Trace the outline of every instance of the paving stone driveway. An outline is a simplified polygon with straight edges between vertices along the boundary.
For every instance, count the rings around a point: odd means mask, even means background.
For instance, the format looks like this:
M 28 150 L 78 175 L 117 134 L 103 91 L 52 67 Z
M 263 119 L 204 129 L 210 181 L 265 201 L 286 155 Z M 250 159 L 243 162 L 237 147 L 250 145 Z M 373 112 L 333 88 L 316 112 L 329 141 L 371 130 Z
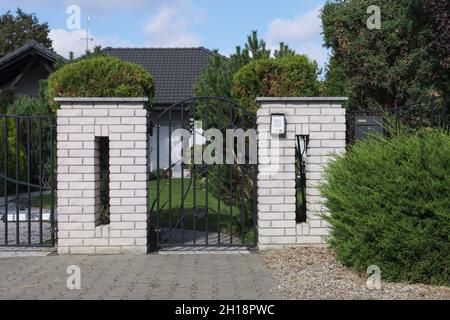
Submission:
M 0 258 L 0 299 L 149 299 L 153 300 L 180 299 L 222 299 L 229 300 L 252 299 L 278 299 L 273 287 L 271 275 L 262 264 L 257 254 L 235 255 L 237 254 L 219 255 L 204 254 L 200 255 L 163 255 L 153 254 L 144 256 L 52 256 Z M 67 290 L 66 281 L 69 276 L 65 271 L 69 265 L 78 265 L 81 270 L 81 290 Z

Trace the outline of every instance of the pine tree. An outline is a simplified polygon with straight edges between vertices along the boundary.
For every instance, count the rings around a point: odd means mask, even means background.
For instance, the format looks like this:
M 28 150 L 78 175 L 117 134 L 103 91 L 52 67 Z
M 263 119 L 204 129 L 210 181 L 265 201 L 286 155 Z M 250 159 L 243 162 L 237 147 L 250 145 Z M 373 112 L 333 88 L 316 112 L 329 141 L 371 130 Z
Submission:
M 280 42 L 279 45 L 279 49 L 275 50 L 274 53 L 274 57 L 277 58 L 285 56 L 292 56 L 296 55 L 296 54 L 295 50 L 291 49 L 288 45 L 283 42 Z
M 250 52 L 253 59 L 258 60 L 256 59 L 270 58 L 271 51 L 270 50 L 266 48 L 266 43 L 264 40 L 258 39 L 258 35 L 256 30 L 253 30 L 251 34 L 247 37 L 247 43 L 245 44 L 245 48 Z

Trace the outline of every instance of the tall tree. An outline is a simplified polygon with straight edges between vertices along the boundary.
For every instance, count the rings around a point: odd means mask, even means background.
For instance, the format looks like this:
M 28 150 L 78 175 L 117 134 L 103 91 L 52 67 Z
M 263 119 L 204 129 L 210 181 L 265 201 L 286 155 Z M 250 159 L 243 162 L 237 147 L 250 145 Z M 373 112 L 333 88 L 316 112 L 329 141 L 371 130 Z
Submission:
M 250 35 L 247 36 L 247 41 L 242 49 L 242 46 L 237 46 L 234 53 L 228 58 L 220 55 L 216 49 L 213 56 L 209 60 L 208 65 L 203 72 L 202 76 L 196 84 L 195 89 L 196 96 L 218 96 L 231 98 L 232 96 L 231 92 L 233 75 L 243 67 L 252 61 L 265 58 L 270 58 L 271 51 L 266 48 L 266 42 L 258 38 L 258 34 L 257 31 L 253 31 Z
M 0 16 L 0 57 L 12 51 L 21 46 L 30 40 L 35 40 L 46 47 L 52 49 L 52 42 L 48 35 L 49 35 L 49 28 L 48 23 L 40 23 L 35 14 L 28 14 L 23 12 L 19 7 L 14 14 L 9 11 Z
M 251 54 L 253 59 L 257 60 L 258 59 L 269 58 L 271 53 L 271 51 L 270 50 L 266 48 L 266 42 L 263 40 L 258 38 L 257 30 L 253 30 L 251 34 L 247 36 L 247 44 L 246 42 L 245 47 Z
M 450 99 L 449 95 L 450 85 L 450 3 L 446 0 L 424 0 L 425 10 L 429 18 L 425 22 L 430 23 L 432 30 L 432 37 L 430 43 L 430 47 L 432 55 L 436 56 L 439 61 L 439 65 L 435 65 L 436 82 L 442 91 L 447 91 L 447 99 Z M 416 16 L 416 19 L 421 18 Z
M 417 101 L 421 98 L 429 96 L 436 88 L 436 66 L 439 60 L 431 52 L 429 44 L 433 38 L 432 30 L 423 0 L 328 0 L 324 7 L 322 14 L 323 33 L 326 47 L 331 49 L 336 66 L 328 74 L 332 77 L 335 84 L 339 84 L 339 77 L 346 84 L 351 100 L 349 104 L 355 108 L 364 108 L 374 105 L 380 105 L 385 108 L 390 108 Z M 370 5 L 378 5 L 381 10 L 381 29 L 370 30 L 366 23 L 370 15 L 366 11 Z

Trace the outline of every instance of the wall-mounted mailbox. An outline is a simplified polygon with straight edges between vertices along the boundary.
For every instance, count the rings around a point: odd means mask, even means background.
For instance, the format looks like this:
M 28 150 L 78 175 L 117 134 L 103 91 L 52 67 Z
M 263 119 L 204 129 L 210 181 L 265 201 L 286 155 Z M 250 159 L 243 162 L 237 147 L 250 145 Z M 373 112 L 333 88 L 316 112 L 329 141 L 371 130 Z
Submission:
M 362 140 L 366 138 L 369 134 L 373 132 L 377 132 L 383 134 L 384 130 L 383 125 L 383 116 L 361 116 L 359 117 L 355 117 L 355 136 L 356 140 Z
M 272 114 L 271 117 L 271 134 L 274 135 L 285 136 L 286 132 L 286 119 L 284 114 Z

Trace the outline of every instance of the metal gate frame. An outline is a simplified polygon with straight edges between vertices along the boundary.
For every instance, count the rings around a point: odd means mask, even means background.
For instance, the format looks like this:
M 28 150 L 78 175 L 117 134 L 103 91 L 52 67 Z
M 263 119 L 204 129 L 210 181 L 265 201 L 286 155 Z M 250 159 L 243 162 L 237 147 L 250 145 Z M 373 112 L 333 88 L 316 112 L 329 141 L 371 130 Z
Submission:
M 379 116 L 386 120 L 389 118 L 397 123 L 400 123 L 411 128 L 428 127 L 433 128 L 440 127 L 448 130 L 450 127 L 450 107 L 448 99 L 444 97 L 430 97 L 432 98 L 423 99 L 415 103 L 403 106 L 390 108 L 385 110 L 379 108 L 377 109 L 358 109 L 347 112 L 347 126 L 346 139 L 348 145 L 354 144 L 357 141 L 356 136 L 356 119 L 358 118 Z M 379 125 L 384 125 L 383 123 Z
M 53 247 L 55 243 L 55 198 L 54 194 L 55 186 L 55 128 L 52 116 L 32 116 L 6 115 L 0 114 L 1 141 L 3 145 L 0 176 L 3 202 L 0 206 L 1 212 L 0 230 L 3 234 L 0 240 L 0 247 Z M 49 205 L 48 220 L 44 220 L 44 198 L 47 194 L 49 198 Z M 15 214 L 9 211 L 12 202 Z M 44 231 L 44 223 L 46 226 L 47 232 Z M 14 162 L 13 170 L 9 170 Z M 37 214 L 31 212 L 37 209 Z M 38 190 L 32 193 L 31 189 Z M 14 220 L 9 220 L 11 215 Z M 11 229 L 10 224 L 15 224 Z M 25 211 L 22 215 L 19 211 Z
M 208 165 L 204 163 L 190 165 L 180 162 L 181 176 L 175 181 L 173 174 L 177 165 L 172 158 L 172 137 L 173 129 L 176 124 L 194 133 L 191 137 L 195 146 L 196 134 L 193 121 L 203 119 L 203 129 L 216 128 L 223 132 L 227 129 L 237 129 L 238 123 L 243 130 L 256 129 L 256 116 L 241 107 L 233 101 L 222 97 L 196 97 L 176 103 L 153 117 L 149 117 L 148 131 L 156 140 L 156 171 L 151 178 L 149 173 L 148 218 L 148 239 L 150 251 L 168 247 L 244 247 L 251 248 L 257 245 L 257 164 L 249 164 L 249 156 L 246 147 L 246 164 L 234 164 Z M 169 134 L 167 168 L 161 163 L 160 128 L 167 125 Z M 149 140 L 147 165 L 149 171 L 152 154 L 150 150 L 150 138 Z M 164 194 L 162 188 L 168 186 L 168 193 Z M 240 217 L 236 216 L 235 210 L 239 209 Z M 210 206 L 211 202 L 217 204 L 214 208 Z M 176 185 L 180 188 L 180 192 L 174 189 Z M 203 189 L 199 189 L 199 183 L 203 184 Z M 237 192 L 241 195 L 240 199 L 236 198 Z M 223 228 L 224 220 L 228 226 Z M 184 175 L 188 169 L 190 175 Z M 238 235 L 235 230 L 241 230 Z M 192 203 L 188 200 L 192 197 Z M 227 196 L 223 197 L 222 192 Z

